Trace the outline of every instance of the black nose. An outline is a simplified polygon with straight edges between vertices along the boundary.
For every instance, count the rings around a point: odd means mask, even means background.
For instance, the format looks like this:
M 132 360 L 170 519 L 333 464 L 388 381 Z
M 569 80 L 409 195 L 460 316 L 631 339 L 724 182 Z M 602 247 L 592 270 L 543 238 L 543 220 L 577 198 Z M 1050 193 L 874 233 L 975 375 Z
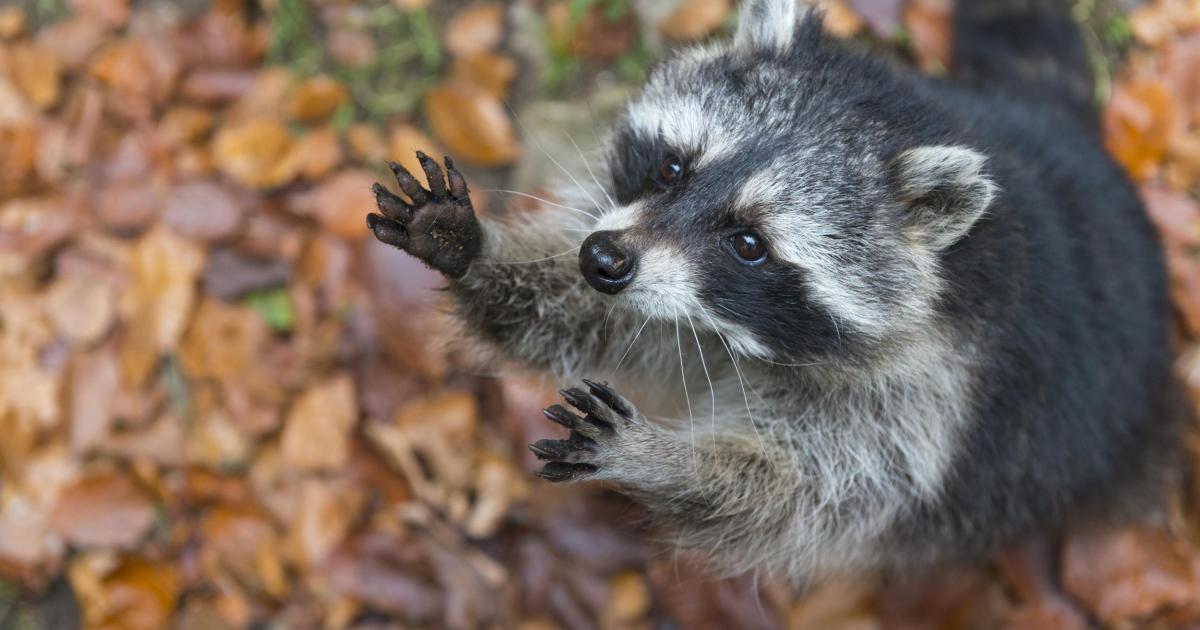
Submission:
M 580 270 L 586 281 L 596 290 L 609 294 L 616 294 L 630 284 L 635 274 L 636 266 L 636 259 L 632 253 L 618 244 L 615 238 L 617 232 L 609 231 L 601 231 L 592 234 L 583 242 L 580 252 Z

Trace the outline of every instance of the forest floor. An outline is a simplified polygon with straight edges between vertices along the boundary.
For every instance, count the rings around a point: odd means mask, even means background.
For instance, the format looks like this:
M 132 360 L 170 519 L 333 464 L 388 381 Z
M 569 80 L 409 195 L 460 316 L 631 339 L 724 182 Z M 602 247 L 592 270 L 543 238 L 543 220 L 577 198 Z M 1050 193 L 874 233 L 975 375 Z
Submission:
M 523 212 L 536 205 L 506 190 L 549 196 L 557 165 L 582 175 L 600 128 L 667 46 L 727 35 L 736 19 L 731 0 L 515 0 L 507 3 L 434 0 L 185 0 L 27 0 L 0 6 L 0 628 L 384 628 L 389 627 L 918 629 L 1200 627 L 1200 484 L 1179 492 L 1163 524 L 1100 534 L 1072 533 L 1052 560 L 1058 579 L 1041 583 L 1003 563 L 927 578 L 826 584 L 801 595 L 779 581 L 708 577 L 702 559 L 660 548 L 630 502 L 603 488 L 542 484 L 527 444 L 552 433 L 538 411 L 554 399 L 554 384 L 544 379 L 474 373 L 440 342 L 439 277 L 368 236 L 364 221 L 389 158 L 415 169 L 413 149 L 454 156 L 465 170 L 483 213 Z M 1169 252 L 1180 341 L 1179 374 L 1200 399 L 1200 0 L 1101 3 L 1079 0 L 1075 5 L 1093 51 L 1108 146 L 1138 183 Z M 949 0 L 825 0 L 829 32 L 936 74 L 949 60 Z

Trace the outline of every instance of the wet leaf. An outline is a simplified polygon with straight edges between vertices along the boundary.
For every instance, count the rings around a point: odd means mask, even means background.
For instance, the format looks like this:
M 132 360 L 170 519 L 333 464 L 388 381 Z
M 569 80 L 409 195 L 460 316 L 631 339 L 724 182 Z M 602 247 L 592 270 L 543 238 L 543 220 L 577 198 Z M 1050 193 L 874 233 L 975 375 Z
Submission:
M 434 131 L 452 154 L 486 167 L 496 167 L 512 163 L 519 155 L 519 147 L 508 115 L 500 101 L 484 90 L 458 82 L 450 82 L 431 89 L 426 97 L 425 110 Z
M 131 549 L 136 547 L 154 524 L 155 516 L 154 506 L 149 497 L 126 475 L 102 474 L 83 479 L 65 489 L 50 517 L 50 527 L 71 544 L 79 547 Z

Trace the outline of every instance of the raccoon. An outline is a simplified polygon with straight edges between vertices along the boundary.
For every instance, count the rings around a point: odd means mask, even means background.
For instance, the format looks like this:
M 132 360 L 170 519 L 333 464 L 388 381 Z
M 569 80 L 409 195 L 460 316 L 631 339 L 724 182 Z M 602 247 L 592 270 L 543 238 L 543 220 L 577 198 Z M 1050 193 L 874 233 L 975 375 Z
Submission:
M 955 15 L 955 62 L 946 79 L 921 76 L 825 38 L 820 15 L 793 0 L 746 0 L 734 39 L 680 50 L 659 64 L 611 131 L 602 183 L 587 203 L 558 202 L 510 222 L 475 215 L 465 180 L 453 163 L 418 154 L 429 188 L 397 164 L 391 165 L 404 198 L 377 184 L 378 213 L 367 217 L 372 233 L 445 274 L 462 334 L 494 360 L 513 360 L 575 382 L 544 415 L 569 430 L 569 437 L 530 444 L 550 482 L 607 481 L 643 505 L 685 547 L 705 550 L 731 571 L 767 571 L 801 580 L 974 561 L 1036 532 L 1059 530 L 1072 522 L 1145 510 L 1170 483 L 1180 439 L 1170 368 L 1169 311 L 1163 256 L 1135 190 L 1101 146 L 1087 58 L 1065 0 L 983 0 L 959 3 Z

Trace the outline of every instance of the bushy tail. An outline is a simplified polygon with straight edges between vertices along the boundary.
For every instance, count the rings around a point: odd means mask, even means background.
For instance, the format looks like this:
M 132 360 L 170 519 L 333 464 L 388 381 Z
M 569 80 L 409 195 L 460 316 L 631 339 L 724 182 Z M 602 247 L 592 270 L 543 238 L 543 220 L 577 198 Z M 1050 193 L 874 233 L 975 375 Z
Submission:
M 1064 109 L 1090 126 L 1095 127 L 1097 119 L 1092 71 L 1080 28 L 1070 14 L 1069 0 L 957 0 L 955 5 L 953 75 L 962 81 L 984 88 L 1006 92 L 1023 99 L 1047 103 Z

